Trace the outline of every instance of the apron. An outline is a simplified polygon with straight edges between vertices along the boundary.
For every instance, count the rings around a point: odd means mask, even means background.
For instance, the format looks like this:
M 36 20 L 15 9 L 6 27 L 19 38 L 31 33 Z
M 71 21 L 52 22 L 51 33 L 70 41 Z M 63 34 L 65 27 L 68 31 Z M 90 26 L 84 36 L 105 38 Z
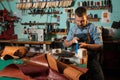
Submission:
M 87 28 L 87 33 L 82 33 L 76 34 L 77 28 L 74 32 L 74 37 L 78 37 L 80 40 L 79 39 L 78 44 L 80 42 L 84 42 L 90 44 L 94 44 L 94 42 L 90 35 L 90 27 Z M 87 49 L 89 57 L 90 55 L 91 57 L 92 59 L 95 55 L 95 51 L 88 49 Z M 74 51 L 75 51 L 76 47 L 76 43 L 75 43 L 71 46 L 71 50 Z M 90 24 L 91 23 L 87 24 L 90 25 Z M 79 49 L 79 46 L 78 47 Z

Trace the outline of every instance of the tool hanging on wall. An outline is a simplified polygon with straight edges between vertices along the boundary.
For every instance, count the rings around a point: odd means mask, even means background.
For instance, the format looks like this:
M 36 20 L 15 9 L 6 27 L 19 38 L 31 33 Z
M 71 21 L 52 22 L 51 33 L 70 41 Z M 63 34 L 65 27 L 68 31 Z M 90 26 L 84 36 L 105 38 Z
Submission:
M 26 11 L 32 9 L 33 4 L 32 1 L 33 0 L 19 0 L 17 4 L 16 3 L 16 8 L 22 10 L 22 13 L 28 12 Z
M 71 5 L 73 1 L 74 0 L 60 0 L 59 7 L 64 7 L 62 8 L 67 7 L 71 6 Z
M 33 5 L 32 8 L 38 8 L 39 4 L 38 0 L 37 2 L 36 0 L 34 3 L 33 1 Z
M 35 1 L 29 0 L 19 0 L 16 6 L 17 9 L 23 10 L 27 10 L 32 8 L 33 10 L 34 8 L 39 9 L 49 8 L 56 7 L 64 7 L 62 8 L 67 7 L 73 6 L 72 5 L 74 1 L 72 0 L 33 0 Z

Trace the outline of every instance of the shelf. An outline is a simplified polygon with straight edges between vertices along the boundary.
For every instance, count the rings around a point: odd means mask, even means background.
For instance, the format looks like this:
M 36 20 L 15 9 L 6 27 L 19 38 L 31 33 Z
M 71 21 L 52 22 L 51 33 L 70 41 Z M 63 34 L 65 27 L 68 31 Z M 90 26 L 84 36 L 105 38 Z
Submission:
M 37 12 L 27 13 L 30 14 L 62 14 L 62 12 L 56 11 L 54 12 Z
M 64 32 L 49 32 L 49 34 L 57 34 L 66 35 L 68 33 Z
M 62 0 L 60 1 L 42 1 L 34 2 L 36 1 L 30 2 L 25 2 L 21 1 L 17 3 L 16 8 L 17 6 L 17 9 L 23 10 L 36 9 L 43 9 L 50 8 L 54 8 L 59 7 L 57 8 L 61 7 L 65 7 L 63 8 L 70 7 L 71 7 L 74 1 L 72 0 Z M 22 5 L 22 6 L 21 7 L 21 5 Z M 26 7 L 26 5 L 27 5 L 27 6 Z
M 91 7 L 86 7 L 87 10 L 102 10 L 110 8 L 107 6 L 93 6 Z
M 100 20 L 100 18 L 88 18 L 88 21 L 92 21 L 95 22 Z M 74 18 L 69 18 L 68 21 L 74 21 L 76 19 Z
M 100 18 L 89 18 L 88 21 L 94 21 L 95 22 L 100 20 Z
M 53 24 L 59 25 L 59 23 L 36 23 L 32 22 L 34 23 L 30 22 L 28 23 L 26 22 L 24 23 L 20 23 L 23 25 L 31 25 L 29 26 L 38 25 L 46 25 L 44 24 L 49 25 L 55 25 Z

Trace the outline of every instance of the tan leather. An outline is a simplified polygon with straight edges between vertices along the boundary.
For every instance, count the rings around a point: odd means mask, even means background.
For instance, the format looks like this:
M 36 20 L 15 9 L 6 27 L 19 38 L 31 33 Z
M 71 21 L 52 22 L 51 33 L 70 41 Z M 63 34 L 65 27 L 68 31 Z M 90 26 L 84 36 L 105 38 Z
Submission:
M 84 73 L 72 67 L 68 67 L 66 68 L 65 68 L 63 73 L 65 73 L 63 74 L 73 80 L 79 80 L 79 77 Z
M 57 71 L 58 71 L 58 68 L 56 59 L 51 56 L 52 55 L 47 54 L 47 57 L 48 63 L 50 67 L 51 68 Z
M 13 57 L 15 59 L 17 59 L 23 56 L 25 56 L 23 55 L 27 52 L 27 48 L 23 46 L 5 46 L 5 47 L 1 55 L 2 59 L 3 59 L 5 55 L 9 55 Z M 19 54 L 19 56 L 14 55 L 16 54 Z
M 39 54 L 41 55 L 30 58 L 30 60 L 26 63 L 31 64 L 42 65 L 46 67 L 50 66 L 48 64 L 48 62 L 46 58 L 46 54 Z
M 47 54 L 47 58 L 50 68 L 51 68 L 66 76 L 68 79 L 73 80 L 79 80 L 79 78 L 82 74 L 86 73 L 88 69 L 84 68 L 82 68 L 72 65 L 65 64 L 56 60 L 52 55 Z

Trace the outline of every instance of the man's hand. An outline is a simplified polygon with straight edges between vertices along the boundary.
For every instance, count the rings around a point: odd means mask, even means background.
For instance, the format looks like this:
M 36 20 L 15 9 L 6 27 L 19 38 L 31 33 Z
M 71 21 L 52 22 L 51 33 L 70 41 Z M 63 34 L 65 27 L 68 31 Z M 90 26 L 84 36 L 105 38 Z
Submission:
M 102 46 L 98 44 L 88 44 L 84 42 L 80 42 L 79 45 L 80 48 L 84 48 L 93 50 L 97 50 L 102 49 Z
M 81 45 L 78 47 L 82 48 L 86 48 L 87 47 L 87 43 L 83 42 L 78 43 Z
M 78 42 L 79 38 L 78 37 L 74 37 L 73 39 L 69 41 L 65 40 L 64 41 L 64 46 L 67 47 L 71 46 L 73 44 Z
M 74 37 L 72 40 L 72 43 L 74 43 L 78 42 L 79 38 L 78 37 Z

